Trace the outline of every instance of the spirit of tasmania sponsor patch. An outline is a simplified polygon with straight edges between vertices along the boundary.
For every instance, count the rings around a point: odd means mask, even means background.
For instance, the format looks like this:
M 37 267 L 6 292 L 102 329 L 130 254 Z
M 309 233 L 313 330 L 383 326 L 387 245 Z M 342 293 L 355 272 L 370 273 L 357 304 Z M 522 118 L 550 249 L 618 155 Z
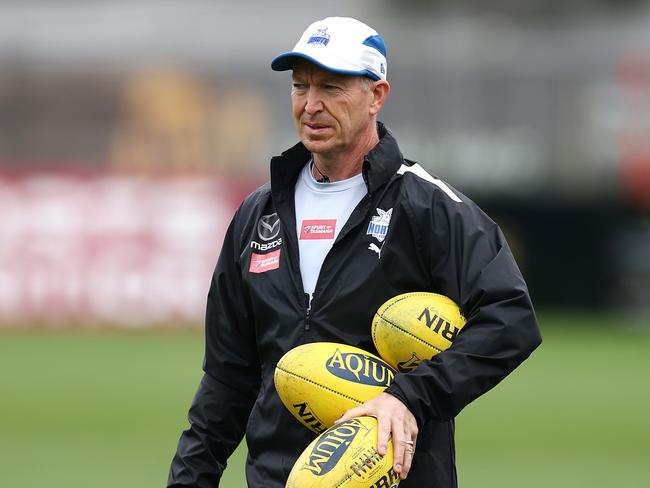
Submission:
M 249 271 L 251 273 L 263 273 L 272 270 L 278 269 L 280 265 L 280 256 L 281 250 L 279 249 L 270 253 L 262 254 L 252 253 L 250 262 Z
M 336 224 L 336 219 L 328 219 L 326 220 L 304 220 L 302 221 L 300 237 L 301 240 L 330 239 L 334 239 Z

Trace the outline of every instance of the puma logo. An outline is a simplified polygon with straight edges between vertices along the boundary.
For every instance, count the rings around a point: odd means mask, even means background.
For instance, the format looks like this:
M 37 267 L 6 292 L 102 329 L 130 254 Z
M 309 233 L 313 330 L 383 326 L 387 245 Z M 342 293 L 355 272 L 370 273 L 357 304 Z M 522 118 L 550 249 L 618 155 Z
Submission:
M 380 259 L 381 255 L 381 248 L 376 245 L 375 243 L 371 243 L 368 247 L 368 249 L 373 251 L 377 253 L 378 255 L 378 259 Z

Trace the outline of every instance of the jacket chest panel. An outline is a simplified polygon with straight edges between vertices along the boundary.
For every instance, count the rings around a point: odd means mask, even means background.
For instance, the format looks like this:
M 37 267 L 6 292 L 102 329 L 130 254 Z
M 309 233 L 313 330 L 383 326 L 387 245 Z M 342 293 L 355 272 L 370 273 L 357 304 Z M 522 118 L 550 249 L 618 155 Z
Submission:
M 374 313 L 384 301 L 400 293 L 421 289 L 426 286 L 426 272 L 410 257 L 417 252 L 412 238 L 408 237 L 409 225 L 405 213 L 394 206 L 385 209 L 373 207 L 335 243 L 324 261 L 311 305 L 311 310 L 307 311 L 300 275 L 297 240 L 289 225 L 282 225 L 278 235 L 267 241 L 266 249 L 260 249 L 257 229 L 254 229 L 241 256 L 243 280 L 250 295 L 256 321 L 258 347 L 276 349 L 275 356 L 299 343 L 315 341 L 344 342 L 371 350 L 370 325 Z M 255 260 L 262 261 L 262 270 L 257 270 Z

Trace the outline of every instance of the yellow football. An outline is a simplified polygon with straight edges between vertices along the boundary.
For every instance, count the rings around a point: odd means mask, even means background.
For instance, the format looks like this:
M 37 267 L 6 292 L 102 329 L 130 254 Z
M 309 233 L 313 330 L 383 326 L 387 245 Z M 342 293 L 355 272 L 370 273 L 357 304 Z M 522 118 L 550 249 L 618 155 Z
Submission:
M 448 297 L 439 294 L 426 292 L 411 292 L 394 297 L 384 303 L 377 311 L 372 322 L 372 338 L 381 357 L 394 368 L 401 372 L 412 371 L 423 360 L 430 359 L 437 354 L 449 348 L 466 322 L 458 305 Z
M 280 360 L 275 369 L 274 380 L 277 393 L 285 406 L 301 423 L 314 432 L 321 434 L 349 409 L 358 406 L 379 394 L 393 381 L 395 371 L 378 357 L 364 350 L 349 345 L 325 342 L 318 342 L 298 346 L 286 353 Z
M 392 442 L 389 441 L 387 452 L 384 456 L 379 455 L 377 448 L 378 425 L 374 417 L 357 417 L 333 426 L 317 437 L 303 452 L 295 463 L 287 481 L 286 488 L 396 488 L 401 480 L 393 468 L 393 453 Z

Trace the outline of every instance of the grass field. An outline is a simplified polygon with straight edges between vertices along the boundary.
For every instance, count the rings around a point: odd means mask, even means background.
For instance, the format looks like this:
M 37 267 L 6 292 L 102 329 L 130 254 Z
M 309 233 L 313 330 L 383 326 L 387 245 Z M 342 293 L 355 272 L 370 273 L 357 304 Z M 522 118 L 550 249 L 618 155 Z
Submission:
M 180 432 L 184 428 L 186 412 L 199 379 L 203 345 L 202 333 L 194 331 L 177 332 L 59 331 L 32 331 L 0 330 L 0 487 L 113 488 L 164 486 L 168 468 Z M 615 317 L 541 315 L 545 342 L 526 364 L 495 389 L 469 406 L 457 420 L 457 449 L 460 486 L 466 488 L 647 487 L 650 482 L 650 328 L 629 327 Z M 246 487 L 242 471 L 246 448 L 239 446 L 220 484 L 226 488 Z

